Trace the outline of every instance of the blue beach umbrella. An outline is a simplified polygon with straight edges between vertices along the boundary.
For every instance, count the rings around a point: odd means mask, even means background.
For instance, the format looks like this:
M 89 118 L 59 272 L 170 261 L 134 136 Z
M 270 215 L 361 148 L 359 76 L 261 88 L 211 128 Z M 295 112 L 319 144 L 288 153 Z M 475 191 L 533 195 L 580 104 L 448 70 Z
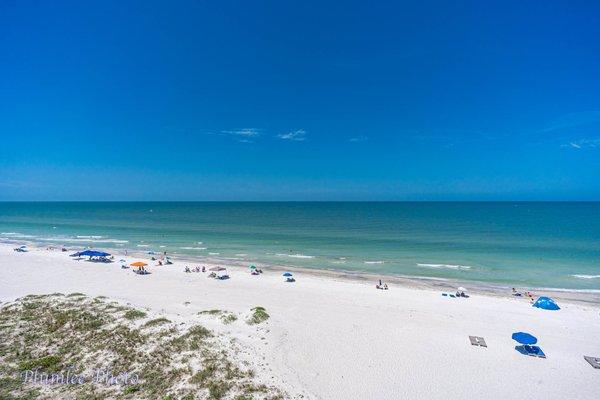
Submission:
M 252 265 L 250 265 L 249 268 L 252 269 L 256 269 L 256 266 Z
M 522 332 L 517 332 L 512 334 L 512 339 L 523 345 L 532 345 L 537 343 L 537 338 L 532 335 L 528 333 Z
M 540 309 L 549 310 L 560 310 L 560 308 L 553 299 L 552 299 L 548 297 L 539 297 L 535 303 L 534 302 L 533 307 L 542 308 Z
M 286 272 L 282 275 L 285 277 L 291 277 L 292 275 L 293 274 L 289 272 Z

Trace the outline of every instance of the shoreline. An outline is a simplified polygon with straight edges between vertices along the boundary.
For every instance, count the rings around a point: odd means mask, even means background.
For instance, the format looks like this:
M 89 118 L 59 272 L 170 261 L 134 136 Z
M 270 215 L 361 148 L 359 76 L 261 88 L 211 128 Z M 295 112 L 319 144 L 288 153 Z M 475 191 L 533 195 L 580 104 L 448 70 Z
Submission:
M 224 343 L 239 342 L 241 350 L 236 355 L 257 365 L 266 382 L 275 383 L 296 399 L 334 400 L 341 399 L 371 400 L 405 398 L 447 399 L 449 395 L 456 398 L 564 398 L 593 399 L 599 374 L 582 357 L 600 355 L 597 334 L 600 330 L 600 307 L 597 303 L 557 298 L 561 311 L 547 311 L 533 307 L 527 299 L 510 296 L 507 291 L 489 292 L 469 286 L 470 299 L 441 296 L 442 291 L 454 292 L 457 286 L 443 282 L 427 283 L 404 280 L 387 280 L 389 290 L 376 290 L 370 276 L 294 270 L 295 283 L 286 283 L 277 269 L 265 267 L 263 275 L 251 276 L 246 266 L 227 266 L 231 280 L 208 279 L 207 274 L 182 272 L 187 260 L 173 258 L 174 266 L 147 266 L 151 275 L 140 276 L 120 267 L 118 262 L 106 264 L 73 259 L 66 253 L 35 248 L 27 253 L 16 253 L 7 245 L 0 245 L 0 296 L 1 306 L 27 295 L 82 292 L 91 298 L 103 296 L 129 307 L 146 310 L 156 318 L 165 317 L 178 326 L 191 326 L 199 323 L 223 337 Z M 542 359 L 525 356 L 516 351 L 511 335 L 519 330 L 535 335 L 548 358 Z M 270 317 L 264 324 L 250 326 L 244 322 L 255 307 L 264 308 Z M 210 314 L 212 309 L 238 315 L 238 322 L 226 325 Z M 488 348 L 479 348 L 469 344 L 469 335 L 484 337 Z M 122 258 L 128 263 L 149 258 L 136 253 Z
M 511 294 L 512 287 L 516 288 L 520 292 L 535 292 L 537 296 L 542 295 L 565 301 L 600 305 L 600 290 L 590 289 L 554 288 L 529 286 L 513 286 L 508 284 L 490 283 L 473 280 L 459 280 L 459 279 L 401 275 L 386 273 L 374 273 L 339 269 L 311 268 L 289 265 L 281 265 L 243 260 L 235 260 L 201 255 L 193 256 L 176 253 L 174 254 L 166 253 L 172 260 L 184 263 L 195 264 L 201 263 L 210 266 L 218 266 L 246 270 L 250 263 L 271 271 L 284 272 L 288 270 L 307 275 L 329 279 L 334 279 L 358 282 L 370 282 L 374 285 L 380 279 L 392 284 L 412 288 L 442 291 L 451 291 L 461 286 L 468 288 L 473 293 L 497 297 L 514 298 Z M 0 246 L 14 246 L 25 242 L 31 249 L 44 250 L 48 247 L 55 247 L 57 252 L 61 246 L 53 243 L 42 244 L 37 242 L 2 240 Z M 129 257 L 149 259 L 153 256 L 142 250 L 127 250 L 127 254 L 122 250 L 111 247 L 112 254 L 116 257 Z M 68 253 L 82 249 L 79 247 L 75 248 L 67 247 Z M 163 257 L 163 253 L 155 253 L 154 257 Z

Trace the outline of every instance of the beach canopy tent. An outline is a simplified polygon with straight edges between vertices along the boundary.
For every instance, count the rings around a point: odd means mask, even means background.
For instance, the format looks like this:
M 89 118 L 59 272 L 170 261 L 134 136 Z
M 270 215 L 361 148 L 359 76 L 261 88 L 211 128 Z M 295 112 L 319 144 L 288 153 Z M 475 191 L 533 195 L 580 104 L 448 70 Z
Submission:
M 112 255 L 110 254 L 105 252 L 92 250 L 87 250 L 77 253 L 79 256 L 100 257 L 106 257 Z
M 219 272 L 220 271 L 224 271 L 227 269 L 223 267 L 212 267 L 214 268 L 210 268 L 209 271 Z
M 553 299 L 552 299 L 548 297 L 539 297 L 535 303 L 534 302 L 533 307 L 542 308 L 540 309 L 549 310 L 560 310 L 560 308 Z
M 522 332 L 516 332 L 512 334 L 512 339 L 523 345 L 533 345 L 537 343 L 537 338 L 532 335 L 528 333 Z
M 292 277 L 293 274 L 289 272 L 286 272 L 282 274 L 284 275 L 282 276 L 287 277 Z

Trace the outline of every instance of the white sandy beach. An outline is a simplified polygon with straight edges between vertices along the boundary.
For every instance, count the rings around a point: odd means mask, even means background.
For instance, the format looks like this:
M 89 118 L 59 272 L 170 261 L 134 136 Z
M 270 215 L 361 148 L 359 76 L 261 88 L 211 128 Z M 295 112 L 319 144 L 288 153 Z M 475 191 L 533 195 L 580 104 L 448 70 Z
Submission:
M 600 356 L 600 306 L 592 303 L 560 301 L 561 311 L 547 311 L 534 308 L 526 299 L 483 295 L 476 292 L 468 299 L 453 299 L 442 296 L 437 290 L 391 284 L 388 291 L 375 290 L 373 282 L 339 279 L 302 272 L 295 273 L 297 283 L 284 283 L 280 271 L 267 270 L 260 276 L 251 276 L 246 268 L 229 267 L 230 280 L 222 281 L 209 279 L 202 273 L 183 273 L 184 263 L 176 261 L 174 265 L 158 267 L 146 258 L 152 275 L 140 276 L 119 267 L 119 263 L 104 264 L 77 261 L 58 251 L 34 249 L 27 253 L 15 253 L 10 245 L 1 244 L 0 249 L 0 301 L 7 302 L 28 294 L 83 292 L 91 296 L 104 295 L 121 302 L 148 309 L 176 321 L 198 320 L 198 311 L 213 309 L 229 310 L 244 316 L 254 306 L 264 306 L 272 318 L 258 328 L 249 326 L 241 321 L 228 325 L 202 320 L 209 328 L 236 338 L 249 350 L 249 356 L 265 364 L 261 374 L 294 396 L 302 395 L 307 399 L 513 399 L 600 399 L 600 370 L 595 370 L 583 359 L 583 355 Z M 542 359 L 525 356 L 517 352 L 510 334 L 522 330 L 535 335 L 548 358 Z M 470 345 L 468 335 L 483 336 L 489 347 L 481 348 Z M 124 257 L 130 262 L 140 258 Z

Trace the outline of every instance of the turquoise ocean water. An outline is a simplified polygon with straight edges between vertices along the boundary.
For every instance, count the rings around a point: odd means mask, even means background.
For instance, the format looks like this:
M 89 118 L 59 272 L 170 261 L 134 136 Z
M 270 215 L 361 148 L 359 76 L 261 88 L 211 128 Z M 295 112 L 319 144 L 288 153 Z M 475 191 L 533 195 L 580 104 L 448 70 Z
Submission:
M 63 245 L 73 248 L 124 249 L 236 260 L 242 262 L 260 262 L 309 268 L 342 270 L 410 276 L 457 279 L 509 285 L 600 290 L 600 203 L 474 202 L 456 203 L 386 202 L 281 202 L 248 203 L 236 202 L 141 202 L 88 202 L 82 203 L 54 202 L 50 203 L 0 203 L 0 240 L 15 243 L 28 242 Z

